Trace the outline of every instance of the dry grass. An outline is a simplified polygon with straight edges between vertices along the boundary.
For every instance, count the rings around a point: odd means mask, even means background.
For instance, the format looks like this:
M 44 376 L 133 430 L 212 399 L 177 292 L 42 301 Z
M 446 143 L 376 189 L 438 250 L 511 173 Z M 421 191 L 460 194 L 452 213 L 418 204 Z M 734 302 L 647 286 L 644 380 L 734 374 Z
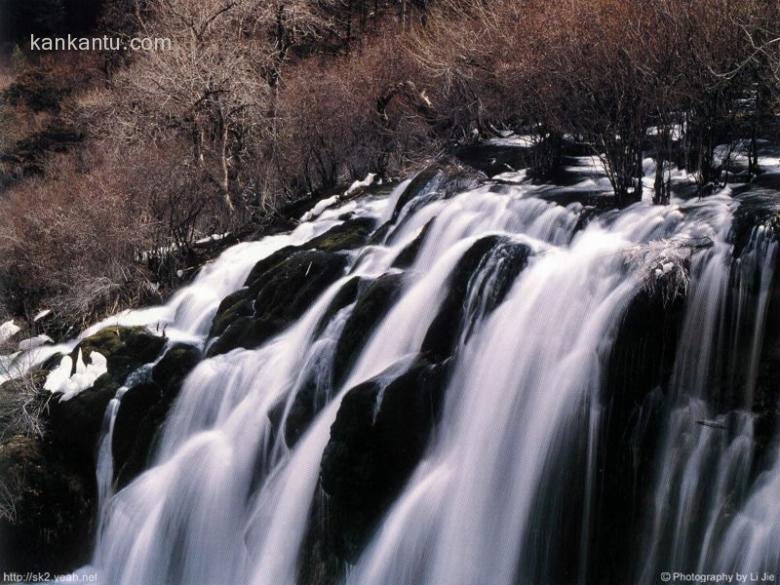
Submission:
M 27 371 L 20 376 L 1 385 L 0 390 L 0 420 L 3 424 L 0 430 L 0 442 L 12 436 L 23 436 L 35 438 L 41 438 L 45 431 L 44 415 L 48 408 L 51 393 L 43 389 L 46 376 L 36 371 Z

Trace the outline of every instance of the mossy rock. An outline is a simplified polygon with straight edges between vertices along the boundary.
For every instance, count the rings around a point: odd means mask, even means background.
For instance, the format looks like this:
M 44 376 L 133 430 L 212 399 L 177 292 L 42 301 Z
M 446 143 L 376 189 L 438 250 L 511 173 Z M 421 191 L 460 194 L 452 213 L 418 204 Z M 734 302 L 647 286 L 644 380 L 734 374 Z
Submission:
M 396 257 L 393 262 L 393 267 L 405 269 L 412 266 L 416 260 L 434 221 L 430 219 L 423 227 L 411 243 L 404 247 L 400 253 Z
M 488 178 L 485 174 L 472 168 L 455 163 L 446 161 L 429 166 L 415 176 L 398 199 L 391 218 L 391 222 L 396 222 L 403 214 L 407 215 L 413 211 L 434 200 L 445 199 L 464 191 L 475 188 Z
M 109 326 L 82 340 L 73 351 L 71 355 L 74 361 L 74 369 L 76 359 L 80 350 L 85 361 L 89 361 L 89 357 L 92 351 L 96 351 L 107 357 L 107 369 L 112 378 L 121 384 L 130 373 L 139 367 L 156 359 L 166 342 L 164 338 L 153 334 L 144 327 L 133 327 Z
M 17 436 L 0 443 L 0 477 L 4 486 L 3 502 L 0 508 L 0 558 L 3 562 L 3 571 L 66 573 L 85 563 L 89 559 L 90 534 L 93 524 L 94 493 L 89 480 L 58 460 L 56 453 L 48 452 L 41 441 L 34 438 Z
M 323 456 L 321 470 L 321 486 L 328 498 L 325 539 L 333 543 L 336 556 L 347 562 L 353 562 L 378 522 L 410 476 L 425 450 L 442 406 L 445 376 L 442 368 L 419 358 L 403 373 L 385 387 L 380 377 L 354 387 L 344 397 L 331 430 L 331 436 Z
M 158 435 L 175 400 L 178 396 L 186 377 L 200 361 L 201 353 L 199 349 L 187 344 L 180 343 L 172 346 L 152 370 L 150 379 L 129 388 L 122 398 L 115 422 L 112 446 L 112 450 L 117 488 L 121 489 L 146 469 Z
M 448 278 L 446 286 L 447 294 L 429 328 L 422 344 L 422 349 L 434 362 L 441 362 L 452 356 L 458 342 L 464 321 L 469 321 L 466 326 L 472 326 L 471 320 L 478 315 L 466 316 L 469 291 L 472 283 L 481 288 L 472 294 L 475 298 L 479 298 L 485 316 L 494 310 L 502 302 L 518 275 L 526 265 L 531 252 L 527 246 L 499 236 L 487 236 L 477 241 L 465 252 Z M 488 278 L 476 278 L 481 270 L 492 270 Z
M 221 301 L 211 326 L 209 337 L 216 337 L 222 334 L 230 324 L 240 317 L 247 317 L 253 315 L 253 303 L 254 297 L 249 288 L 242 288 L 226 297 Z
M 338 386 L 344 382 L 359 352 L 364 346 L 377 326 L 400 296 L 403 284 L 403 273 L 387 273 L 368 283 L 362 284 L 356 300 L 356 305 L 345 325 L 337 344 L 333 367 L 333 377 L 334 385 Z
M 240 316 L 234 319 L 209 349 L 210 356 L 228 352 L 239 347 L 251 349 L 260 345 L 298 319 L 316 300 L 325 289 L 345 273 L 348 259 L 343 255 L 314 250 L 294 251 L 283 260 L 264 263 L 265 271 L 254 270 L 248 288 L 255 296 L 253 304 L 254 312 L 253 316 Z
M 250 272 L 245 283 L 245 287 L 252 291 L 252 296 L 256 295 L 258 290 L 263 284 L 265 276 L 294 254 L 301 251 L 301 248 L 297 246 L 286 246 L 257 262 Z
M 81 341 L 70 355 L 74 363 L 81 351 L 83 361 L 90 362 L 92 352 L 99 352 L 107 358 L 107 372 L 98 378 L 90 388 L 85 389 L 66 401 L 61 401 L 55 396 L 49 403 L 46 440 L 56 449 L 61 449 L 74 467 L 94 473 L 99 439 L 107 405 L 127 379 L 128 375 L 142 366 L 155 360 L 166 343 L 164 338 L 154 335 L 143 327 L 108 327 Z
M 344 222 L 335 226 L 321 235 L 314 238 L 305 244 L 305 248 L 315 248 L 323 251 L 332 252 L 354 249 L 364 245 L 368 240 L 376 225 L 375 219 L 369 218 L 356 218 Z

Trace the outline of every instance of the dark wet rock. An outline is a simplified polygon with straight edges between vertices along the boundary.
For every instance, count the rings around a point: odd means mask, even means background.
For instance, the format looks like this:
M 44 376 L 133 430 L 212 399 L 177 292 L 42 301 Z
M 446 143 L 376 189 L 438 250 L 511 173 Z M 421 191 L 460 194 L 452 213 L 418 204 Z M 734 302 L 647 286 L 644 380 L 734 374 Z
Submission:
M 184 380 L 191 370 L 199 363 L 201 356 L 200 350 L 190 345 L 180 343 L 171 347 L 152 370 L 150 379 L 129 388 L 122 398 L 115 422 L 112 446 L 114 462 L 115 478 L 118 489 L 127 484 L 146 468 L 156 439 L 169 411 L 180 391 Z
M 315 339 L 322 334 L 330 323 L 334 316 L 340 311 L 355 301 L 361 286 L 365 286 L 365 281 L 358 277 L 353 277 L 342 286 L 325 311 L 316 328 L 313 335 Z
M 738 197 L 740 204 L 734 215 L 731 228 L 730 238 L 734 245 L 734 256 L 738 258 L 749 242 L 754 230 L 759 226 L 764 226 L 780 238 L 780 203 L 776 192 L 760 190 L 749 190 Z
M 343 274 L 348 262 L 347 256 L 338 253 L 361 247 L 367 243 L 375 227 L 375 220 L 368 218 L 347 219 L 301 246 L 289 246 L 279 250 L 257 263 L 248 276 L 245 288 L 227 297 L 222 301 L 213 321 L 210 336 L 219 338 L 210 346 L 209 355 L 224 353 L 238 347 L 249 348 L 255 347 L 279 332 L 294 319 L 300 316 L 322 290 Z M 350 289 L 342 289 L 336 304 L 349 296 Z
M 375 227 L 376 223 L 374 219 L 370 218 L 357 218 L 355 219 L 350 219 L 340 224 L 335 226 L 321 235 L 314 238 L 305 244 L 305 248 L 315 248 L 323 251 L 332 252 L 354 249 L 365 244 Z
M 240 317 L 247 317 L 253 315 L 253 306 L 254 296 L 248 288 L 242 288 L 226 297 L 221 301 L 211 326 L 209 337 L 215 337 L 221 335 L 229 325 L 235 321 Z
M 145 461 L 133 456 L 137 445 L 141 446 L 138 451 L 143 450 L 141 444 L 147 447 L 146 451 L 148 455 L 148 446 L 152 438 L 146 433 L 138 434 L 143 422 L 149 416 L 152 409 L 163 397 L 163 389 L 152 381 L 139 383 L 128 389 L 122 398 L 116 417 L 111 448 L 114 461 L 114 476 L 115 480 L 122 477 L 122 482 L 117 481 L 118 487 L 127 482 L 128 476 L 136 475 Z M 152 436 L 157 428 L 151 428 Z M 128 464 L 132 458 L 134 464 Z
M 314 249 L 324 252 L 334 252 L 356 248 L 366 243 L 374 227 L 375 221 L 369 218 L 357 218 L 335 226 L 319 236 L 300 246 L 287 246 L 273 253 L 259 262 L 254 266 L 247 279 L 246 286 L 256 294 L 277 267 L 293 256 L 303 251 Z M 215 321 L 223 310 L 229 308 L 225 304 L 232 295 L 225 299 L 219 309 Z
M 249 290 L 254 296 L 254 314 L 250 316 L 240 316 L 227 326 L 222 334 L 209 349 L 209 355 L 221 354 L 240 347 L 250 349 L 258 346 L 281 331 L 304 313 L 327 287 L 344 274 L 347 264 L 347 256 L 315 250 L 294 251 L 281 261 L 263 261 L 268 268 L 264 271 L 254 270 L 248 282 Z
M 266 275 L 271 272 L 293 254 L 300 250 L 296 247 L 290 246 L 281 249 L 260 261 L 254 266 L 247 279 L 245 287 L 229 295 L 222 300 L 213 319 L 209 337 L 217 337 L 223 335 L 230 326 L 241 321 L 251 320 L 254 315 L 254 301 L 258 291 L 261 286 Z
M 374 231 L 367 242 L 368 245 L 380 245 L 384 244 L 387 237 L 391 232 L 393 228 L 392 222 L 388 221 L 375 230 Z
M 531 148 L 518 145 L 510 145 L 494 144 L 487 142 L 483 142 L 462 147 L 455 151 L 455 155 L 466 164 L 484 173 L 490 177 L 508 171 L 514 171 L 528 166 L 531 161 Z
M 327 403 L 332 386 L 329 385 L 322 389 L 314 377 L 308 377 L 296 392 L 296 395 L 286 419 L 284 429 L 285 442 L 289 448 L 293 448 L 297 442 L 309 427 L 315 417 Z
M 408 370 L 387 385 L 379 378 L 359 385 L 349 391 L 343 400 L 331 431 L 331 436 L 323 456 L 321 471 L 321 487 L 328 497 L 325 505 L 327 520 L 337 557 L 349 561 L 353 560 L 376 524 L 408 479 L 426 448 L 441 408 L 444 387 L 441 369 L 419 358 Z
M 291 256 L 301 250 L 298 246 L 287 246 L 278 250 L 255 264 L 247 278 L 245 285 L 256 294 L 260 286 L 262 286 L 264 277 L 270 273 Z
M 165 344 L 165 338 L 155 335 L 143 327 L 118 327 L 110 326 L 81 341 L 71 354 L 74 364 L 80 351 L 86 363 L 94 350 L 106 356 L 108 373 L 114 381 L 121 385 L 128 374 L 144 364 L 151 362 L 156 359 Z
M 398 199 L 390 221 L 394 223 L 404 214 L 408 214 L 434 200 L 445 199 L 469 189 L 475 188 L 488 178 L 483 173 L 471 168 L 452 163 L 437 163 L 423 170 L 412 180 Z
M 90 535 L 93 525 L 94 490 L 91 482 L 59 459 L 56 452 L 47 451 L 43 442 L 35 438 L 15 436 L 0 443 L 0 477 L 2 481 L 2 501 L 0 505 L 0 557 L 3 571 L 65 573 L 87 562 L 89 556 Z
M 59 401 L 56 395 L 49 403 L 48 428 L 46 438 L 49 443 L 61 450 L 70 463 L 84 473 L 94 472 L 97 458 L 98 442 L 107 405 L 120 387 L 119 383 L 115 382 L 109 374 L 104 374 L 97 379 L 92 387 L 83 391 L 66 401 Z
M 71 354 L 74 364 L 80 353 L 85 363 L 91 362 L 91 352 L 99 352 L 107 358 L 107 372 L 98 378 L 93 385 L 67 400 L 61 401 L 57 395 L 50 399 L 46 440 L 63 451 L 73 465 L 85 472 L 94 473 L 99 438 L 107 405 L 130 374 L 142 366 L 155 360 L 166 342 L 162 337 L 154 335 L 144 328 L 109 327 L 81 341 Z
M 644 288 L 631 302 L 622 318 L 614 340 L 600 400 L 602 407 L 597 467 L 599 471 L 593 490 L 601 495 L 592 520 L 593 531 L 592 572 L 590 580 L 604 583 L 620 581 L 632 573 L 633 553 L 641 547 L 635 527 L 641 524 L 648 509 L 652 509 L 652 490 L 647 489 L 648 478 L 654 477 L 667 406 L 666 390 L 671 376 L 684 317 L 685 297 L 678 294 L 669 301 L 658 289 Z M 572 542 L 580 536 L 570 535 Z
M 414 263 L 430 230 L 434 220 L 429 220 L 422 228 L 418 234 L 411 243 L 404 247 L 395 259 L 393 263 L 393 267 L 400 268 L 408 268 Z
M 259 346 L 262 342 L 273 334 L 274 328 L 261 321 L 255 321 L 253 317 L 239 317 L 232 322 L 226 329 L 224 333 L 214 341 L 207 353 L 209 357 L 229 352 L 237 348 L 251 349 Z
M 754 459 L 754 474 L 765 467 L 770 461 L 772 454 L 772 441 L 780 428 L 780 255 L 777 255 L 774 268 L 774 279 L 769 298 L 764 335 L 760 356 L 752 409 L 756 415 L 755 428 L 755 437 L 756 455 Z
M 346 377 L 354 363 L 358 353 L 368 340 L 381 320 L 400 296 L 403 280 L 403 275 L 399 273 L 386 273 L 369 284 L 359 292 L 355 307 L 345 325 L 337 345 L 333 367 L 333 374 L 334 384 L 338 386 L 345 381 Z
M 343 382 L 356 356 L 356 352 L 362 348 L 379 322 L 399 295 L 402 275 L 398 274 L 386 274 L 373 281 L 368 281 L 356 278 L 349 282 L 342 290 L 345 294 L 343 299 L 337 303 L 340 292 L 328 310 L 332 313 L 349 303 L 356 302 L 355 306 L 346 322 L 337 342 L 331 367 L 319 368 L 315 367 L 298 387 L 285 422 L 284 432 L 286 444 L 292 448 L 321 410 Z M 285 404 L 281 404 L 277 416 L 280 417 Z M 322 323 L 318 328 L 325 329 Z
M 451 356 L 455 349 L 466 313 L 470 287 L 475 286 L 480 289 L 470 296 L 480 300 L 481 308 L 485 315 L 489 314 L 502 302 L 517 276 L 526 265 L 531 252 L 528 247 L 497 236 L 487 236 L 474 243 L 463 255 L 449 277 L 446 286 L 447 294 L 429 328 L 422 345 L 422 349 L 433 361 L 440 362 Z M 476 306 L 471 310 L 479 310 Z
M 199 349 L 193 346 L 183 343 L 177 343 L 172 346 L 158 363 L 152 368 L 152 378 L 154 382 L 165 388 L 172 388 L 182 383 L 184 379 L 189 373 L 199 362 L 201 358 L 201 353 Z

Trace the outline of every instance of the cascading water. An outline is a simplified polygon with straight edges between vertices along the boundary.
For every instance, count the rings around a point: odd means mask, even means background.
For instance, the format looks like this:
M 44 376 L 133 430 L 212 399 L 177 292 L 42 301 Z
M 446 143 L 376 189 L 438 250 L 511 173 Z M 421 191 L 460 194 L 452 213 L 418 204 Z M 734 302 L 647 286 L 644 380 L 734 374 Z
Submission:
M 111 493 L 110 428 L 121 397 L 109 409 L 101 460 L 101 524 L 92 564 L 102 582 L 109 585 L 240 583 L 259 585 L 346 582 L 355 585 L 455 585 L 598 582 L 604 551 L 598 536 L 606 517 L 602 463 L 610 449 L 604 430 L 614 405 L 605 390 L 624 319 L 639 298 L 686 299 L 669 382 L 647 394 L 664 422 L 655 432 L 651 474 L 638 489 L 649 504 L 623 539 L 632 543 L 632 571 L 621 582 L 656 582 L 661 571 L 751 570 L 780 573 L 777 493 L 780 464 L 774 441 L 757 462 L 753 405 L 777 248 L 770 229 L 757 225 L 741 250 L 735 253 L 733 221 L 742 201 L 728 192 L 660 207 L 644 203 L 599 214 L 583 226 L 580 203 L 564 206 L 540 199 L 540 190 L 529 183 L 476 186 L 446 199 L 437 180 L 406 201 L 409 181 L 384 196 L 331 207 L 289 234 L 230 248 L 166 306 L 120 315 L 119 323 L 166 327 L 170 338 L 204 344 L 221 298 L 241 287 L 255 263 L 288 245 L 301 246 L 350 217 L 375 219 L 384 236 L 348 253 L 347 267 L 290 326 L 253 349 L 239 349 L 204 359 L 188 376 L 164 427 L 149 469 L 115 494 Z M 416 369 L 422 356 L 444 372 L 439 409 L 418 460 L 390 494 L 392 499 L 364 535 L 357 529 L 335 566 L 306 581 L 302 567 L 322 551 L 309 549 L 323 514 L 338 503 L 322 476 L 324 463 L 344 455 L 332 444 L 348 401 L 375 387 L 368 425 L 379 424 L 396 382 Z M 361 301 L 339 302 L 354 287 L 360 288 L 388 277 L 399 279 L 399 292 L 364 337 L 344 374 L 339 354 Z M 301 396 L 308 392 L 316 397 L 305 425 L 299 425 Z M 626 414 L 642 419 L 644 405 Z

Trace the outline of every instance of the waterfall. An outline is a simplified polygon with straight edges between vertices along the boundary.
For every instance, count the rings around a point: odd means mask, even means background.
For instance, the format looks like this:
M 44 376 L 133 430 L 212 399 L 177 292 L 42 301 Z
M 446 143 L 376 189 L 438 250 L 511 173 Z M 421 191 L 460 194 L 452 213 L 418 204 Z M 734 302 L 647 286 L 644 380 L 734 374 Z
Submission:
M 292 324 L 256 347 L 207 357 L 188 375 L 167 419 L 147 470 L 118 492 L 112 491 L 111 432 L 123 389 L 108 407 L 99 457 L 100 525 L 92 565 L 105 585 L 241 583 L 267 585 L 345 581 L 352 585 L 497 585 L 599 582 L 606 548 L 599 539 L 607 520 L 603 466 L 613 452 L 647 441 L 654 446 L 635 498 L 646 503 L 624 536 L 632 570 L 622 581 L 656 582 L 661 571 L 739 570 L 780 572 L 777 492 L 780 465 L 776 442 L 757 460 L 754 401 L 777 250 L 771 231 L 758 222 L 739 251 L 734 245 L 735 219 L 744 201 L 727 189 L 704 199 L 676 200 L 666 208 L 643 203 L 586 217 L 582 204 L 559 205 L 545 199 L 544 189 L 529 183 L 475 185 L 447 196 L 438 178 L 422 187 L 406 180 L 391 192 L 333 205 L 309 215 L 293 232 L 230 248 L 164 306 L 123 313 L 109 322 L 163 329 L 171 339 L 210 348 L 209 329 L 221 299 L 241 288 L 256 263 L 289 245 L 301 246 L 350 218 L 371 218 L 379 227 L 367 245 L 346 252 L 347 267 Z M 332 443 L 350 400 L 374 397 L 368 425 L 378 424 L 399 380 L 414 373 L 422 359 L 441 372 L 441 401 L 417 461 L 389 492 L 391 500 L 376 518 L 363 519 L 322 581 L 304 581 L 301 568 L 323 551 L 313 546 L 337 501 L 323 474 L 326 459 L 343 455 Z M 642 298 L 682 307 L 670 373 L 626 413 L 633 425 L 624 445 L 614 445 L 605 437 L 616 407 L 605 391 L 624 324 Z M 398 294 L 363 337 L 343 376 L 339 353 L 361 302 L 339 300 L 387 277 L 399 279 Z M 319 400 L 306 426 L 294 419 L 305 391 Z M 638 422 L 648 417 L 664 422 L 649 429 Z

